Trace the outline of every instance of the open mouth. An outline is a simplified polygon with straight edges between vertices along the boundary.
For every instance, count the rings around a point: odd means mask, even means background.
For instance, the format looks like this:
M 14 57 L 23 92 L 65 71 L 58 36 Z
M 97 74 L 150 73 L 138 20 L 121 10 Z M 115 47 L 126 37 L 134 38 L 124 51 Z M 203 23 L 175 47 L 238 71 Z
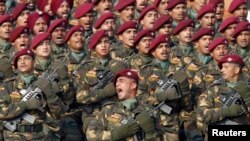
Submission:
M 116 90 L 118 94 L 119 93 L 123 91 L 121 88 L 117 88 Z

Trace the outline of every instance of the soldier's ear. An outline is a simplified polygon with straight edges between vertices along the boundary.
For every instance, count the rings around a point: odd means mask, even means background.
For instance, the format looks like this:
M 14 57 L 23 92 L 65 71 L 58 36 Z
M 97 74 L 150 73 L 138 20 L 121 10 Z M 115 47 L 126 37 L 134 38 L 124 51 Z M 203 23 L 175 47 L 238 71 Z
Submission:
M 142 25 L 144 24 L 144 20 L 142 19 L 140 22 L 141 26 Z
M 122 34 L 118 35 L 118 40 L 122 41 L 123 39 L 122 35 L 120 35 Z
M 241 70 L 240 66 L 238 65 L 239 66 L 235 67 L 235 72 L 236 74 L 240 74 Z
M 135 81 L 133 84 L 132 82 L 131 89 L 136 89 L 137 87 L 137 83 Z

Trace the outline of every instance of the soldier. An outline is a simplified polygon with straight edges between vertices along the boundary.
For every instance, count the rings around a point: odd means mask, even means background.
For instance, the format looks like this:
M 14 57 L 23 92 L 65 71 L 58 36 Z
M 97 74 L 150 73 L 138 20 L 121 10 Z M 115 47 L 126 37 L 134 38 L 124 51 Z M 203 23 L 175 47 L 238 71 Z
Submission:
M 138 21 L 138 19 L 140 15 L 140 14 L 145 7 L 147 7 L 148 3 L 148 1 L 146 0 L 136 0 L 135 9 L 136 7 L 135 14 L 135 19 L 137 19 Z
M 115 7 L 116 12 L 117 10 L 117 15 L 119 23 L 119 25 L 124 23 L 125 22 L 130 21 L 134 21 L 135 19 L 135 2 L 137 1 L 133 0 L 119 0 L 119 1 Z
M 39 11 L 41 12 L 34 12 L 28 16 L 27 24 L 29 29 L 30 29 L 31 32 L 34 36 L 40 33 L 47 32 L 50 22 L 50 16 L 46 13 Z
M 106 30 L 107 34 L 108 32 L 109 39 L 111 42 L 111 44 L 116 44 L 117 42 L 117 40 L 115 36 L 116 22 L 116 16 L 111 12 L 105 12 L 104 14 L 99 17 L 95 23 L 95 29 L 100 30 Z
M 12 17 L 15 22 L 15 27 L 22 26 L 27 26 L 27 21 L 29 14 L 30 16 L 30 11 L 28 7 L 28 4 L 26 3 L 21 3 L 17 5 L 15 5 L 17 6 L 13 8 L 12 13 Z
M 1 54 L 0 56 L 5 56 L 9 56 L 9 55 L 11 51 L 11 44 L 9 43 L 10 33 L 12 30 L 12 25 L 13 27 L 11 17 L 10 15 L 1 15 L 0 18 L 0 54 Z M 4 57 L 0 57 L 2 58 Z
M 149 6 L 145 8 L 145 10 L 144 8 L 140 14 L 139 18 L 138 19 L 138 24 L 139 22 L 142 27 L 142 29 L 146 29 L 150 30 L 152 29 L 155 22 L 158 17 L 158 14 L 156 8 L 153 6 Z
M 68 20 L 70 16 L 70 12 L 73 6 L 73 0 L 51 0 L 50 6 L 51 10 L 56 18 L 60 18 L 58 19 L 62 18 L 66 20 Z
M 101 17 L 99 16 L 101 15 L 108 11 L 112 11 L 113 7 L 112 0 L 93 0 L 92 2 L 95 6 L 97 13 L 97 18 Z
M 237 84 L 241 79 L 240 74 L 241 76 L 241 70 L 244 65 L 243 61 L 238 55 L 233 54 L 227 55 L 222 58 L 218 64 L 222 74 L 222 81 L 217 82 L 212 85 L 205 91 L 200 95 L 198 100 L 197 119 L 197 124 L 205 136 L 207 141 L 207 126 L 211 124 L 220 125 L 230 125 L 249 124 L 249 120 L 247 120 L 246 114 L 247 110 L 243 101 L 241 101 L 241 96 L 248 94 L 243 92 L 236 88 Z M 246 84 L 244 87 L 241 87 L 241 90 L 246 88 Z M 231 99 L 232 96 L 235 99 Z M 237 102 L 231 102 L 233 101 L 239 101 Z
M 204 4 L 198 13 L 197 18 L 199 21 L 200 25 L 201 26 L 197 27 L 197 29 L 201 27 L 210 28 L 215 30 L 216 31 L 218 30 L 216 29 L 215 28 L 216 18 L 215 13 L 216 13 L 215 9 L 216 11 L 214 4 L 206 4 L 205 6 Z
M 250 55 L 249 51 L 250 47 L 250 23 L 248 22 L 240 22 L 236 27 L 236 28 L 234 32 L 233 36 L 236 40 L 236 46 L 233 51 L 233 53 L 237 54 L 242 57 L 243 60 L 245 64 L 245 67 L 243 69 L 244 72 L 249 72 L 250 66 Z
M 214 4 L 216 8 L 216 13 L 215 11 L 216 17 L 216 21 L 215 26 L 216 32 L 218 31 L 219 27 L 223 21 L 224 9 L 224 1 L 222 0 L 209 0 L 208 4 Z
M 51 47 L 52 51 L 51 53 L 51 57 L 55 59 L 60 58 L 60 55 L 66 54 L 67 51 L 68 53 L 68 48 L 64 40 L 64 38 L 66 34 L 67 21 L 64 19 L 55 19 L 51 24 L 47 32 L 51 34 Z
M 16 53 L 17 52 L 24 48 L 28 48 L 30 44 L 29 33 L 30 35 L 28 27 L 24 26 L 20 26 L 12 30 L 11 34 L 10 32 L 10 37 L 9 41 L 11 42 L 12 46 L 12 52 L 10 52 L 8 60 L 11 62 L 13 61 L 14 57 L 14 56 Z
M 142 106 L 136 98 L 138 83 L 139 78 L 136 72 L 132 71 L 128 69 L 120 70 L 116 75 L 114 79 L 114 84 L 116 87 L 117 96 L 119 100 L 118 102 L 115 102 L 105 105 L 97 119 L 98 120 L 92 120 L 87 130 L 87 136 L 88 140 L 111 140 L 115 141 L 122 140 L 158 140 L 154 137 L 156 136 L 155 132 L 156 130 L 154 124 L 154 118 L 149 115 L 145 110 L 143 113 L 144 108 Z M 139 136 L 137 135 L 144 131 L 144 136 Z
M 38 79 L 33 75 L 34 57 L 34 53 L 28 48 L 24 48 L 15 55 L 14 64 L 15 68 L 18 69 L 18 75 L 15 77 L 5 82 L 7 91 L 2 91 L 7 94 L 12 98 L 7 101 L 15 103 L 21 107 L 12 112 L 10 111 L 5 111 L 5 114 L 10 116 L 5 120 L 8 122 L 16 118 L 25 113 L 30 114 L 35 120 L 34 122 L 30 121 L 25 121 L 22 117 L 16 127 L 12 128 L 15 131 L 10 131 L 11 128 L 6 128 L 9 126 L 4 126 L 6 127 L 3 132 L 4 136 L 4 140 L 44 140 L 47 138 L 49 139 L 50 137 L 46 137 L 44 131 L 44 125 L 49 125 L 46 119 L 49 115 L 55 118 L 55 119 L 59 119 L 61 115 L 65 112 L 64 104 L 60 101 L 54 90 L 50 81 L 46 79 L 42 78 Z M 36 88 L 39 88 L 42 92 L 41 94 L 45 96 L 43 99 L 44 100 L 35 98 L 29 102 L 30 103 L 24 102 L 20 102 L 24 95 L 20 94 L 26 94 L 25 91 L 31 84 Z M 40 101 L 42 100 L 43 104 Z
M 169 16 L 170 14 L 173 20 L 172 23 L 172 27 L 175 28 L 180 21 L 184 20 L 187 16 L 186 1 L 184 0 L 169 0 L 169 2 L 167 6 L 167 10 L 169 11 Z
M 104 30 L 100 30 L 95 33 L 91 39 L 89 47 L 91 50 L 92 55 L 90 60 L 84 62 L 79 71 L 79 77 L 80 75 L 79 81 L 77 87 L 77 92 L 76 99 L 78 104 L 83 105 L 83 111 L 82 115 L 83 125 L 83 131 L 85 132 L 87 126 L 92 118 L 98 115 L 100 111 L 102 105 L 109 101 L 112 99 L 115 94 L 115 90 L 114 86 L 110 83 L 110 79 L 108 82 L 102 82 L 100 81 L 107 77 L 112 79 L 114 73 L 121 69 L 127 66 L 122 62 L 111 59 L 109 54 L 110 42 L 107 34 Z M 96 88 L 94 86 L 100 83 L 103 83 L 103 86 Z M 106 72 L 110 72 L 107 74 L 101 74 Z
M 198 11 L 200 11 L 201 7 L 206 4 L 207 4 L 207 0 L 189 0 L 190 2 L 190 8 L 188 8 L 187 13 L 189 18 L 193 20 L 197 23 L 198 22 L 196 18 L 198 14 Z
M 138 53 L 132 56 L 129 59 L 130 68 L 133 69 L 138 72 L 142 66 L 149 64 L 152 60 L 153 58 L 149 52 L 149 50 L 151 43 L 155 36 L 154 32 L 150 30 L 145 29 L 145 30 L 140 31 L 135 38 L 134 44 L 135 44 L 138 51 Z
M 230 5 L 228 11 L 234 15 L 234 16 L 238 17 L 240 21 L 247 21 L 247 16 L 248 12 L 247 7 L 247 0 L 233 0 Z
M 6 9 L 5 0 L 0 0 L 0 15 L 4 15 L 6 13 Z
M 219 33 L 220 31 L 221 35 L 227 39 L 229 46 L 229 50 L 233 50 L 235 47 L 235 39 L 233 37 L 234 32 L 237 24 L 238 24 L 239 20 L 238 18 L 233 16 L 234 17 L 230 17 L 224 20 L 221 24 L 219 28 Z
M 131 56 L 136 53 L 136 49 L 134 44 L 134 40 L 136 36 L 138 28 L 138 24 L 136 22 L 132 21 L 130 21 L 123 23 L 118 29 L 116 35 L 117 35 L 120 42 L 121 42 L 120 45 L 114 46 L 111 47 L 110 54 L 112 58 L 112 59 L 119 60 L 126 60 Z
M 157 11 L 160 16 L 169 14 L 166 8 L 168 4 L 168 1 L 170 0 L 154 0 L 153 4 L 156 8 L 157 6 Z
M 44 12 L 48 13 L 52 18 L 54 16 L 53 12 L 51 10 L 50 6 L 51 0 L 43 1 L 45 0 L 37 0 L 36 3 L 37 9 L 43 12 Z
M 149 50 L 154 57 L 153 61 L 149 64 L 142 67 L 140 73 L 141 78 L 142 76 L 142 80 L 139 88 L 142 92 L 145 91 L 149 94 L 147 95 L 139 95 L 138 98 L 145 104 L 149 105 L 154 106 L 160 102 L 165 101 L 165 103 L 173 109 L 167 113 L 160 111 L 160 115 L 157 120 L 157 125 L 161 130 L 165 132 L 161 133 L 163 139 L 168 141 L 172 140 L 177 141 L 179 140 L 179 136 L 180 122 L 178 116 L 182 106 L 188 108 L 190 103 L 185 103 L 190 101 L 180 102 L 180 95 L 175 88 L 168 89 L 162 92 L 157 90 L 160 86 L 157 85 L 158 80 L 165 78 L 171 78 L 174 73 L 173 78 L 179 82 L 181 86 L 181 89 L 183 94 L 183 98 L 189 98 L 189 86 L 187 77 L 185 72 L 181 72 L 176 70 L 175 66 L 169 61 L 170 51 L 171 49 L 168 43 L 168 38 L 164 35 L 160 35 L 153 40 Z
M 172 18 L 168 15 L 163 15 L 161 16 L 156 20 L 152 29 L 155 33 L 156 32 L 157 35 L 164 35 L 164 34 L 170 37 L 172 34 Z

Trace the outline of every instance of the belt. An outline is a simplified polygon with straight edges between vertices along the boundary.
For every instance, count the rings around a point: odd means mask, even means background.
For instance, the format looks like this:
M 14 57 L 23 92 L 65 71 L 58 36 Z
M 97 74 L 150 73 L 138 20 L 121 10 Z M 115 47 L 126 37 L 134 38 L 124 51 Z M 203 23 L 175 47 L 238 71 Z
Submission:
M 43 131 L 43 125 L 41 124 L 38 124 L 34 125 L 19 125 L 17 129 L 18 132 L 39 132 Z

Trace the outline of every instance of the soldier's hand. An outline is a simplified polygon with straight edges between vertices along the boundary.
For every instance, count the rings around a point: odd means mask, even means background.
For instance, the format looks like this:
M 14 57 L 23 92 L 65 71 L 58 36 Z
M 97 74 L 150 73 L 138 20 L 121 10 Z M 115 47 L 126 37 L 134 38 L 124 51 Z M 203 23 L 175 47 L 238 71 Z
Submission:
M 116 141 L 129 137 L 133 135 L 140 130 L 140 128 L 139 124 L 138 124 L 135 122 L 129 122 L 117 128 L 114 128 L 111 132 L 111 139 L 112 141 Z
M 244 109 L 243 109 L 242 105 L 236 104 L 230 106 L 229 107 L 223 108 L 222 107 L 221 113 L 223 117 L 232 117 L 242 115 L 240 114 L 244 113 Z
M 173 79 L 174 79 L 179 82 L 181 89 L 183 94 L 185 95 L 190 92 L 189 84 L 188 79 L 188 78 L 187 74 L 183 71 L 177 70 L 179 71 L 176 71 L 173 75 Z
M 38 109 L 42 107 L 42 101 L 40 99 L 34 98 L 32 99 L 31 99 L 27 101 L 23 101 L 19 103 L 20 105 L 24 106 L 25 109 L 30 110 Z
M 97 99 L 100 100 L 107 99 L 105 98 L 111 97 L 115 95 L 116 95 L 116 90 L 113 84 L 114 83 L 111 83 L 107 85 L 102 89 L 96 90 L 92 92 L 97 95 Z
M 154 123 L 154 119 L 145 111 L 136 116 L 136 120 L 137 120 L 141 128 L 146 132 L 147 132 L 151 131 L 155 129 Z
M 38 79 L 35 83 L 34 81 L 34 86 L 35 86 L 41 89 L 42 91 L 45 95 L 47 99 L 48 104 L 49 103 L 52 103 L 57 100 L 58 97 L 57 97 L 56 93 L 52 87 L 52 85 L 50 81 L 46 79 L 42 78 Z
M 177 92 L 175 87 L 169 87 L 166 91 L 156 92 L 157 100 L 160 102 L 168 100 L 174 100 L 179 98 L 179 94 Z

